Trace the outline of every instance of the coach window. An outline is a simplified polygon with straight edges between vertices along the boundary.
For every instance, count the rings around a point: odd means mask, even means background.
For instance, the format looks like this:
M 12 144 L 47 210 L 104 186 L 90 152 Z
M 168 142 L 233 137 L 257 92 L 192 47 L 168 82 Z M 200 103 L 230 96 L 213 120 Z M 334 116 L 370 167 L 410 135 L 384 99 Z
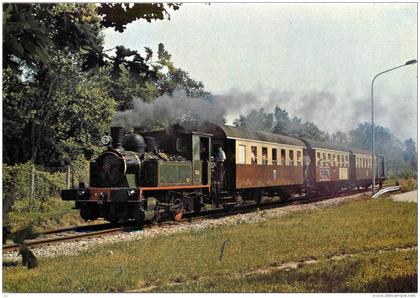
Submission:
M 281 165 L 286 165 L 286 151 L 285 149 L 281 149 Z
M 299 149 L 297 152 L 297 165 L 300 166 L 302 165 L 301 156 L 301 152 Z
M 267 147 L 262 147 L 262 163 L 263 165 L 267 165 L 268 163 L 268 152 Z
M 326 153 L 323 153 L 322 164 L 324 166 L 326 166 L 327 160 L 326 155 L 327 157 Z
M 289 150 L 289 165 L 294 166 L 294 152 L 293 150 Z
M 277 165 L 277 150 L 276 148 L 272 148 L 272 163 L 273 165 Z
M 319 152 L 317 152 L 317 165 L 320 166 L 321 164 L 321 153 Z
M 251 146 L 251 164 L 257 164 L 257 147 L 255 146 Z
M 246 146 L 244 145 L 239 145 L 238 150 L 238 164 L 245 164 L 246 162 Z

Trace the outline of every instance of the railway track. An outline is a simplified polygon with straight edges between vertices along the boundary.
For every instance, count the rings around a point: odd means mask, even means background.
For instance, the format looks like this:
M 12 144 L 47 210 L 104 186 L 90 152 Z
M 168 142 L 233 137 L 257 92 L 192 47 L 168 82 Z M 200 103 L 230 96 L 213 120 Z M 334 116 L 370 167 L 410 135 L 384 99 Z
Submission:
M 254 201 L 245 201 L 243 205 L 239 206 L 226 205 L 215 209 L 202 211 L 198 214 L 193 213 L 185 214 L 181 221 L 168 220 L 155 224 L 146 223 L 142 224 L 130 222 L 119 224 L 113 224 L 109 223 L 86 226 L 71 227 L 52 230 L 43 232 L 39 239 L 31 240 L 25 242 L 30 248 L 56 243 L 68 241 L 75 241 L 84 239 L 95 238 L 116 233 L 155 228 L 162 228 L 166 226 L 172 226 L 184 224 L 188 222 L 214 218 L 219 218 L 231 215 L 242 214 L 253 212 L 257 209 L 264 210 L 282 207 L 289 205 L 296 205 L 313 203 L 329 199 L 357 194 L 363 194 L 367 190 L 355 190 L 355 191 L 339 193 L 333 195 L 329 194 L 318 195 L 309 197 L 303 196 L 292 198 L 285 202 L 279 200 L 261 204 L 251 203 Z M 18 250 L 18 245 L 14 244 L 3 245 L 3 253 L 10 252 Z M 68 235 L 60 235 L 58 234 L 74 232 Z

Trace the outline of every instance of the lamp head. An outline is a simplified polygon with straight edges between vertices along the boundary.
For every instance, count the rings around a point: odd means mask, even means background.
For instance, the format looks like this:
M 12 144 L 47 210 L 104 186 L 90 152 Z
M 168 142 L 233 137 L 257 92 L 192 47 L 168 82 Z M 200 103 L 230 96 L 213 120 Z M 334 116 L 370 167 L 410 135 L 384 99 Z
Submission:
M 410 60 L 405 63 L 405 65 L 416 64 L 417 62 L 417 60 L 413 59 L 414 60 Z

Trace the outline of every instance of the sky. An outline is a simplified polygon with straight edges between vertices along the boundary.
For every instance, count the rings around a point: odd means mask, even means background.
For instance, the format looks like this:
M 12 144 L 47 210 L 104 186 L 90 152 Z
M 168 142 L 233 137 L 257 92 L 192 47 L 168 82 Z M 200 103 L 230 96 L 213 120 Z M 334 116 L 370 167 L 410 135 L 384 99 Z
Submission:
M 132 49 L 140 50 L 147 46 L 156 51 L 159 43 L 163 43 L 170 54 L 175 65 L 188 72 L 193 79 L 203 82 L 207 90 L 216 95 L 222 95 L 226 98 L 252 95 L 256 100 L 251 104 L 239 105 L 229 111 L 227 118 L 229 122 L 253 108 L 262 108 L 269 112 L 277 105 L 287 110 L 290 116 L 298 116 L 304 120 L 313 122 L 321 129 L 332 133 L 338 130 L 347 132 L 360 122 L 371 121 L 371 83 L 374 76 L 378 73 L 417 58 L 417 3 L 266 3 L 262 4 L 252 3 L 184 3 L 178 11 L 171 11 L 171 20 L 151 22 L 137 21 L 130 24 L 122 34 L 109 29 L 105 30 L 105 48 L 109 49 L 120 44 Z M 374 84 L 374 101 L 375 123 L 387 127 L 401 140 L 409 138 L 417 139 L 417 64 L 403 67 L 378 77 Z

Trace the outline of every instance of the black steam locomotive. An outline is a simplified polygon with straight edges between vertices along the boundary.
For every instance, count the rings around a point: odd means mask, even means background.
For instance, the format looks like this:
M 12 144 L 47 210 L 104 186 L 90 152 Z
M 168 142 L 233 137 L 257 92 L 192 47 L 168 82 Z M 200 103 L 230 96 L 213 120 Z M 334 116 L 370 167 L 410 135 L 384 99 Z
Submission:
M 83 185 L 62 191 L 62 200 L 74 200 L 83 220 L 92 220 L 100 217 L 112 222 L 122 220 L 159 221 L 162 217 L 169 216 L 180 219 L 185 212 L 197 212 L 207 205 L 218 206 L 234 205 L 247 200 L 261 201 L 262 196 L 278 196 L 284 199 L 295 193 L 334 192 L 357 187 L 368 187 L 372 185 L 373 170 L 376 170 L 376 182 L 381 186 L 385 177 L 383 156 L 376 155 L 374 164 L 371 154 L 367 151 L 274 134 L 209 123 L 193 128 L 187 129 L 174 125 L 165 130 L 139 133 L 133 132 L 124 135 L 124 129 L 120 127 L 111 127 L 111 143 L 106 151 L 90 164 L 90 183 L 88 188 Z M 225 153 L 227 159 L 223 162 L 215 162 L 212 155 L 219 146 Z

